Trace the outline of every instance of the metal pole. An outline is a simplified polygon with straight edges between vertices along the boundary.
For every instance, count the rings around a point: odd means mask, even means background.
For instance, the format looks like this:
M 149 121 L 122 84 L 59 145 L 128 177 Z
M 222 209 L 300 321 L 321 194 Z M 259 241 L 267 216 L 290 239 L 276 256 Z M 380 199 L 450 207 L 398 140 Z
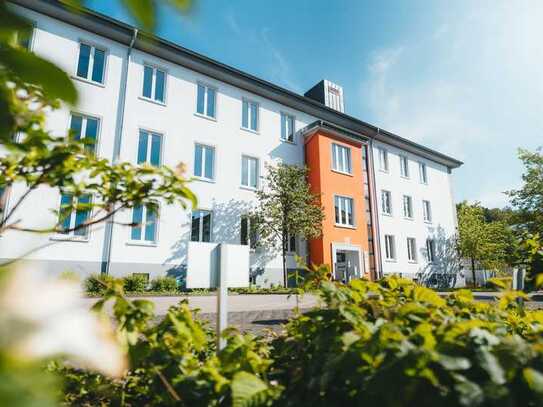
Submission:
M 226 346 L 226 340 L 220 336 L 228 324 L 228 309 L 227 305 L 228 293 L 227 267 L 228 261 L 228 253 L 227 246 L 221 243 L 219 245 L 218 279 L 217 296 L 217 314 L 216 329 L 217 351 L 218 352 Z

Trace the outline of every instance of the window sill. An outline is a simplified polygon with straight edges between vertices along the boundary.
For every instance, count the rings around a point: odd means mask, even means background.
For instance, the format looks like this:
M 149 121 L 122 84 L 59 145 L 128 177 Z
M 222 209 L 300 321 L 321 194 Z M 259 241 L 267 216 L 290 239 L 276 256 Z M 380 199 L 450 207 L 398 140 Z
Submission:
M 432 221 L 428 221 L 426 220 L 423 222 L 427 225 L 432 225 Z
M 157 243 L 155 242 L 140 241 L 136 241 L 130 240 L 132 241 L 127 241 L 126 244 L 128 246 L 134 246 L 153 247 L 157 247 Z
M 217 182 L 213 179 L 211 179 L 203 177 L 194 176 L 192 179 L 196 181 L 198 181 L 207 183 L 211 183 L 213 184 Z
M 80 77 L 76 75 L 71 75 L 71 78 L 78 81 L 88 84 L 96 86 L 101 88 L 105 88 L 106 87 L 105 83 L 96 82 L 85 78 Z
M 418 264 L 418 261 L 414 260 L 408 260 L 408 264 Z
M 349 229 L 355 230 L 356 228 L 356 227 L 351 225 L 347 225 L 339 224 L 335 223 L 335 227 Z
M 422 182 L 421 180 L 420 184 L 423 185 L 428 185 L 428 182 Z
M 385 262 L 390 263 L 397 263 L 397 259 L 385 259 Z
M 292 145 L 296 145 L 296 142 L 294 141 L 292 141 L 285 139 L 280 138 L 280 141 L 283 143 Z
M 400 175 L 400 179 L 401 178 L 405 180 L 409 180 L 412 178 L 408 177 L 410 176 Z
M 249 128 L 241 127 L 239 128 L 242 130 L 250 133 L 259 135 L 261 133 L 257 130 L 253 130 Z
M 336 170 L 332 168 L 331 171 L 335 173 L 348 176 L 353 177 L 354 175 L 352 173 L 340 171 L 341 170 Z
M 142 96 L 138 96 L 139 99 L 147 102 L 155 104 L 161 106 L 166 107 L 166 103 L 165 102 L 161 102 L 153 99 Z
M 381 212 L 381 215 L 389 217 L 393 217 L 393 215 L 394 214 L 390 213 Z
M 87 236 L 84 237 L 82 236 L 65 235 L 59 234 L 50 237 L 50 240 L 54 241 L 65 242 L 71 242 L 88 243 L 89 241 L 89 237 Z
M 410 221 L 414 221 L 414 218 L 412 217 L 405 217 L 404 215 L 404 220 Z
M 250 186 L 245 186 L 241 185 L 240 188 L 240 189 L 250 191 L 255 192 L 259 189 L 258 188 L 248 187 Z
M 194 116 L 214 122 L 218 122 L 217 121 L 216 117 L 208 116 L 207 115 L 196 112 L 195 111 Z
M 379 172 L 389 174 L 390 173 L 389 170 L 379 169 Z

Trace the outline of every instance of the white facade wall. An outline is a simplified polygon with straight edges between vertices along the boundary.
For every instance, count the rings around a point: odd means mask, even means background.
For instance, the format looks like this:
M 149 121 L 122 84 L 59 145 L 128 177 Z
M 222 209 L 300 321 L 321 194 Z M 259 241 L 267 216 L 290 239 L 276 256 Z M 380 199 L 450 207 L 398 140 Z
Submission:
M 255 201 L 255 192 L 241 187 L 241 155 L 258 158 L 261 177 L 266 171 L 265 165 L 279 160 L 293 164 L 304 164 L 304 147 L 300 134 L 296 135 L 295 143 L 280 141 L 281 112 L 295 116 L 296 131 L 314 122 L 317 118 L 137 50 L 133 50 L 129 62 L 124 123 L 119 160 L 136 163 L 140 128 L 162 134 L 161 163 L 172 167 L 181 162 L 186 164 L 189 178 L 193 175 L 195 142 L 215 147 L 215 179 L 211 182 L 196 180 L 189 185 L 199 199 L 199 208 L 213 211 L 212 241 L 236 244 L 240 243 L 240 216 L 248 212 Z M 100 118 L 97 155 L 112 159 L 118 114 L 122 69 L 128 47 L 59 21 L 20 7 L 20 12 L 35 23 L 32 50 L 57 64 L 73 76 L 80 95 L 78 106 L 72 109 L 65 107 L 49 114 L 47 126 L 54 134 L 63 135 L 68 132 L 71 111 Z M 390 173 L 379 172 L 377 147 L 383 146 L 376 142 L 374 146 L 374 157 L 381 249 L 384 254 L 384 234 L 392 234 L 396 237 L 397 259 L 394 263 L 383 260 L 383 272 L 413 275 L 426 267 L 422 254 L 427 236 L 451 235 L 455 228 L 454 209 L 450 187 L 450 175 L 445 167 L 427 160 L 428 185 L 419 184 L 417 163 L 421 159 L 409 153 L 411 180 L 400 178 L 398 149 L 388 146 Z M 130 228 L 119 225 L 114 225 L 111 252 L 111 274 L 148 273 L 152 276 L 167 273 L 179 275 L 185 267 L 191 224 L 190 209 L 161 204 L 159 216 L 158 237 L 156 244 L 136 244 L 130 240 Z M 61 241 L 55 236 L 7 232 L 0 239 L 0 258 L 18 257 L 37 247 L 42 248 L 29 254 L 27 260 L 43 262 L 55 273 L 70 269 L 83 274 L 100 272 L 104 245 L 104 224 L 90 229 L 88 239 Z M 59 209 L 59 191 L 39 187 L 18 211 L 15 216 L 31 227 L 54 226 L 56 219 L 51 211 Z M 80 41 L 106 50 L 105 80 L 103 86 L 83 81 L 75 77 Z M 154 103 L 142 98 L 143 64 L 153 65 L 166 72 L 165 104 Z M 256 282 L 265 285 L 282 283 L 281 259 L 278 253 L 251 252 L 251 266 L 265 269 Z M 216 88 L 216 120 L 196 115 L 197 86 L 199 82 Z M 255 133 L 241 129 L 243 98 L 259 103 L 259 131 Z M 395 214 L 391 217 L 381 214 L 380 189 L 391 190 Z M 415 220 L 404 220 L 400 212 L 403 193 L 413 196 Z M 408 263 L 405 238 L 416 237 L 419 252 L 417 264 Z M 432 202 L 433 224 L 425 224 L 422 219 L 422 198 Z M 10 192 L 8 207 L 25 191 L 16 185 Z M 116 215 L 115 221 L 131 223 L 131 210 Z M 299 244 L 299 255 L 307 255 L 305 244 Z M 293 256 L 289 256 L 288 267 L 295 268 Z
M 383 274 L 401 274 L 407 277 L 415 277 L 417 273 L 440 272 L 447 272 L 447 266 L 442 261 L 446 255 L 450 256 L 450 246 L 447 246 L 456 231 L 456 223 L 454 203 L 451 187 L 451 176 L 446 167 L 418 156 L 379 142 L 375 142 L 373 148 L 379 234 Z M 396 253 L 396 260 L 386 260 L 385 235 L 394 235 Z M 392 200 L 392 216 L 383 212 L 381 191 L 390 191 Z M 427 260 L 426 242 L 428 238 L 435 239 L 436 259 L 431 265 Z M 413 208 L 413 217 L 409 219 L 404 217 L 403 208 L 403 195 L 411 196 Z M 416 262 L 408 261 L 407 237 L 416 239 Z M 379 149 L 387 150 L 389 167 L 388 172 L 380 170 Z M 408 178 L 401 176 L 400 163 L 400 154 L 408 158 L 409 174 Z M 431 208 L 431 222 L 425 222 L 423 216 L 423 200 L 429 201 Z M 425 163 L 427 174 L 427 184 L 422 183 L 419 177 L 419 163 Z

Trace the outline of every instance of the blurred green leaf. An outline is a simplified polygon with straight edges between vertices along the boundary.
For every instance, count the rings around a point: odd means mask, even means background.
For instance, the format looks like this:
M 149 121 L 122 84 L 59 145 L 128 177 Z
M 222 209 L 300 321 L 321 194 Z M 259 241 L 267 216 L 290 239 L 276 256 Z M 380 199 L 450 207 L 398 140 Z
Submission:
M 123 2 L 128 9 L 133 15 L 138 22 L 147 30 L 153 31 L 155 27 L 156 21 L 155 12 L 156 14 L 155 4 L 153 0 L 123 0 Z

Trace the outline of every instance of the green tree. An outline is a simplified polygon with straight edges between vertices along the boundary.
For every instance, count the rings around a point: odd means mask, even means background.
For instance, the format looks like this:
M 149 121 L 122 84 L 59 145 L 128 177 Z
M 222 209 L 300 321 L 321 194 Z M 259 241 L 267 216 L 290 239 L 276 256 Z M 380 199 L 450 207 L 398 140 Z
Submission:
M 319 196 L 314 194 L 310 190 L 310 186 L 307 181 L 308 169 L 294 165 L 281 164 L 274 166 L 267 166 L 268 173 L 264 180 L 264 188 L 256 192 L 258 204 L 254 214 L 260 244 L 272 248 L 279 244 L 281 249 L 284 284 L 286 288 L 288 282 L 286 266 L 286 255 L 288 247 L 288 240 L 290 236 L 296 236 L 308 239 L 315 238 L 321 235 L 324 215 Z
M 458 208 L 458 247 L 460 256 L 470 261 L 471 268 L 474 285 L 476 284 L 475 271 L 477 265 L 486 269 L 493 270 L 498 270 L 503 268 L 506 264 L 506 259 L 508 243 L 511 241 L 511 232 L 507 225 L 503 222 L 485 222 L 484 209 L 477 203 L 470 205 L 464 201 Z

